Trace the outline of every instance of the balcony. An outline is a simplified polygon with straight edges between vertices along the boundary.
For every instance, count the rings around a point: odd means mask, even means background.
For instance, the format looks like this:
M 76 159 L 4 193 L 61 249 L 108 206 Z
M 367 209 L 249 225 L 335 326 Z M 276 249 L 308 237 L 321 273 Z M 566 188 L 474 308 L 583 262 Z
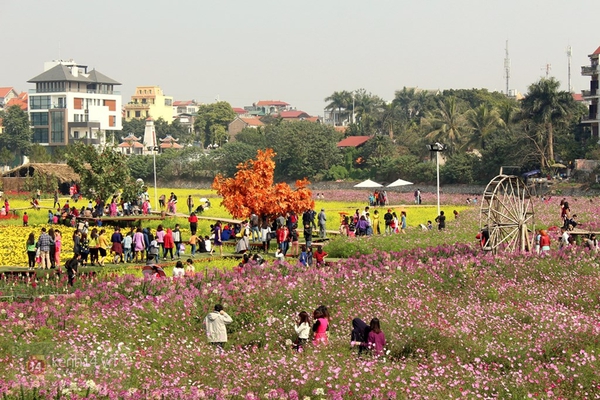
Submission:
M 586 66 L 582 66 L 581 69 L 581 73 L 583 76 L 587 76 L 596 75 L 600 73 L 600 64 L 598 65 Z
M 596 98 L 600 97 L 600 92 L 599 94 L 598 90 L 582 90 L 582 96 L 586 99 Z
M 582 123 L 600 123 L 600 116 L 596 115 L 597 116 L 590 115 L 589 115 L 582 117 L 581 122 Z
M 125 109 L 134 110 L 149 110 L 150 106 L 150 104 L 146 103 L 129 103 L 124 106 Z

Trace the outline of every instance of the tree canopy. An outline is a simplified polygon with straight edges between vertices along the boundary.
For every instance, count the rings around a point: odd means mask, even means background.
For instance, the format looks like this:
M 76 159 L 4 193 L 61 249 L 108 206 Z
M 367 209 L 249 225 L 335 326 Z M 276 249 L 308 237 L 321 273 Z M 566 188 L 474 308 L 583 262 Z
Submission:
M 21 156 L 29 154 L 32 144 L 32 136 L 33 134 L 30 126 L 28 114 L 17 105 L 14 105 L 0 112 L 0 118 L 4 127 L 4 133 L 0 137 L 0 148 L 6 149 L 11 152 L 15 156 Z
M 253 213 L 262 216 L 275 216 L 293 211 L 300 212 L 315 208 L 311 190 L 307 187 L 311 183 L 307 179 L 297 180 L 293 189 L 286 183 L 282 182 L 275 184 L 274 177 L 275 163 L 273 159 L 276 155 L 271 148 L 264 151 L 258 150 L 255 158 L 239 164 L 234 178 L 225 178 L 220 175 L 215 176 L 212 187 L 224 198 L 221 203 L 231 214 L 235 218 L 248 218 Z

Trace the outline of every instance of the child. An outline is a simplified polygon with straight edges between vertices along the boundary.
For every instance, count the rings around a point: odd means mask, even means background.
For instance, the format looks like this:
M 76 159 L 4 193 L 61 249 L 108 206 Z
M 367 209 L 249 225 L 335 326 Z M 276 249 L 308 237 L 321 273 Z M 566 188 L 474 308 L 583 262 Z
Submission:
M 313 319 L 316 321 L 313 325 L 312 330 L 314 334 L 313 339 L 313 345 L 325 344 L 329 343 L 328 342 L 328 336 L 327 332 L 329 321 L 325 316 L 322 311 L 318 307 L 313 314 Z
M 277 248 L 275 255 L 274 255 L 277 261 L 283 262 L 285 258 L 285 256 L 280 248 Z
M 312 267 L 313 263 L 313 257 L 312 246 L 307 248 L 307 266 Z
M 191 256 L 194 257 L 195 257 L 197 242 L 198 244 L 198 238 L 196 234 L 194 233 L 192 233 L 189 239 L 189 243 L 191 247 Z
M 195 268 L 192 259 L 187 259 L 185 269 L 185 274 L 189 276 L 194 275 L 195 271 Z
M 133 243 L 132 236 L 132 232 L 128 232 L 123 241 L 123 245 L 125 261 L 126 263 L 130 263 L 131 262 L 133 258 L 132 247 L 132 241 Z
M 325 265 L 324 264 L 324 258 L 329 254 L 323 251 L 323 247 L 319 247 L 317 251 L 314 255 L 314 256 L 316 260 L 316 265 L 317 267 Z
M 299 258 L 299 261 L 303 266 L 307 266 L 308 264 L 308 256 L 306 248 L 306 246 L 302 244 L 301 251 Z
M 53 214 L 52 210 L 49 210 L 48 213 L 48 219 L 47 223 L 49 224 L 53 224 L 54 215 Z
M 369 326 L 369 332 L 366 342 L 357 342 L 355 341 L 350 344 L 368 348 L 370 351 L 373 351 L 374 356 L 379 357 L 383 355 L 383 349 L 385 346 L 385 336 L 382 331 L 379 322 L 379 318 L 373 318 Z
M 182 262 L 178 260 L 173 270 L 173 278 L 183 278 L 185 274 L 185 270 Z
M 294 328 L 298 338 L 294 345 L 294 350 L 298 352 L 302 352 L 304 346 L 307 342 L 309 336 L 310 330 L 310 322 L 308 313 L 304 311 L 299 313 L 299 319 L 297 323 Z
M 433 228 L 432 222 L 433 221 L 429 220 L 427 222 L 427 230 L 432 230 Z
M 208 235 L 206 235 L 204 239 L 205 251 L 211 254 L 212 256 L 212 244 L 210 239 Z
M 28 226 L 28 223 L 29 217 L 27 213 L 28 212 L 24 212 L 23 217 L 23 226 L 26 227 Z

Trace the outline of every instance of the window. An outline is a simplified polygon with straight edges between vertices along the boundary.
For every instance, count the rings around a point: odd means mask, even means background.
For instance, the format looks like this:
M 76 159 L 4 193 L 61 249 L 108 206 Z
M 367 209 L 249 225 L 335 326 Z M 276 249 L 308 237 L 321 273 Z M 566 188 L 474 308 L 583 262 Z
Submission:
M 32 110 L 39 109 L 49 109 L 50 107 L 50 96 L 34 96 L 30 97 L 30 107 Z
M 74 139 L 79 139 L 79 131 L 74 131 L 73 135 Z
M 64 113 L 61 111 L 54 111 L 50 113 L 51 121 L 51 143 L 64 143 Z
M 135 111 L 135 116 L 136 118 L 140 118 L 141 116 L 141 112 L 139 111 Z
M 172 99 L 165 99 L 165 106 L 172 106 Z
M 48 128 L 34 128 L 33 131 L 33 142 L 36 143 L 48 143 Z
M 130 118 L 130 111 L 127 111 L 127 118 Z
M 116 125 L 116 116 L 109 116 L 109 126 L 111 127 L 115 127 Z
M 31 122 L 33 126 L 48 125 L 48 113 L 46 112 L 34 112 L 36 113 L 31 113 Z

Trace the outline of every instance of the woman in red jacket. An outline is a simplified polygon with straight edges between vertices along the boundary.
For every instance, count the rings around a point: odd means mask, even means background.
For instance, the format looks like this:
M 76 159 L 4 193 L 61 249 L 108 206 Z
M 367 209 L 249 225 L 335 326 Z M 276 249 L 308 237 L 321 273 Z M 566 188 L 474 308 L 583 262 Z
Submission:
M 197 228 L 198 218 L 194 212 L 192 212 L 188 218 L 188 223 L 189 221 L 190 227 L 191 235 L 195 235 L 197 231 Z
M 166 254 L 170 252 L 171 260 L 174 260 L 173 253 L 173 249 L 175 245 L 174 243 L 172 231 L 169 227 L 164 237 L 164 245 L 163 258 L 166 259 Z

